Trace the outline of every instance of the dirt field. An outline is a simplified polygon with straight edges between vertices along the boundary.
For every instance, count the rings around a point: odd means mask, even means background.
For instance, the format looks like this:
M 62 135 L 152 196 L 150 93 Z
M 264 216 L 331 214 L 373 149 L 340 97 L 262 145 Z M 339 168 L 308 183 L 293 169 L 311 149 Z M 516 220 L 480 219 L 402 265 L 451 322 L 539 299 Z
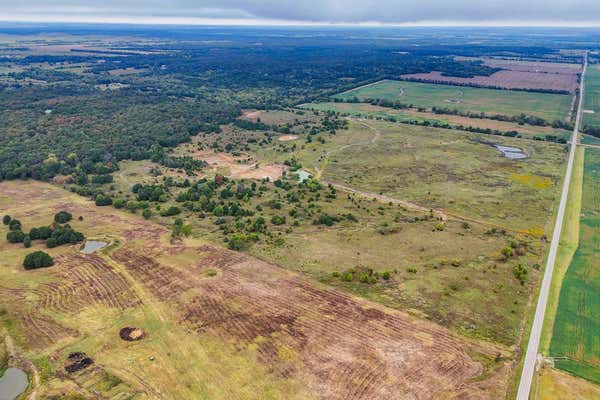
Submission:
M 137 398 L 275 399 L 279 398 L 366 399 L 432 399 L 439 398 L 486 399 L 503 397 L 508 378 L 508 363 L 493 358 L 504 350 L 491 345 L 465 341 L 435 324 L 309 282 L 295 274 L 246 255 L 217 248 L 197 240 L 169 244 L 167 229 L 127 213 L 93 206 L 91 202 L 63 190 L 37 182 L 1 182 L 0 207 L 29 226 L 40 224 L 61 208 L 85 219 L 73 222 L 74 227 L 90 235 L 110 234 L 113 244 L 96 255 L 81 255 L 76 247 L 63 246 L 49 250 L 57 262 L 53 268 L 25 272 L 19 264 L 28 249 L 2 242 L 0 248 L 4 256 L 0 263 L 2 320 L 27 356 L 44 370 L 41 391 L 43 395 L 77 392 L 107 398 L 128 395 Z M 118 337 L 123 327 L 137 327 L 147 334 L 143 341 L 127 342 Z M 80 353 L 94 362 L 75 373 L 65 372 L 65 366 Z M 21 316 L 33 317 L 34 323 L 21 323 Z
M 452 77 L 444 76 L 437 71 L 426 73 L 401 75 L 405 79 L 411 79 L 449 83 L 474 84 L 489 87 L 498 87 L 510 89 L 539 89 L 569 91 L 573 93 L 578 84 L 576 73 L 560 73 L 538 72 L 515 70 L 501 70 L 489 76 L 478 76 L 471 78 Z

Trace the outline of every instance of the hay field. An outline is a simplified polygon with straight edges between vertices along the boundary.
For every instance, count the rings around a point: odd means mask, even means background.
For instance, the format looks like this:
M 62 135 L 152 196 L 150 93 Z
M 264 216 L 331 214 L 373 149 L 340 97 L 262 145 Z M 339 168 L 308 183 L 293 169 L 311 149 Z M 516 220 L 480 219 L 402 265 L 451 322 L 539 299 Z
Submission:
M 489 114 L 489 115 L 500 114 L 508 116 L 514 116 L 522 113 L 539 117 L 548 121 L 564 120 L 569 113 L 573 97 L 566 95 L 476 88 L 447 85 L 401 81 L 384 80 L 371 85 L 355 89 L 336 95 L 335 98 L 344 99 L 351 99 L 355 97 L 362 99 L 386 99 L 429 109 L 433 107 L 454 109 L 465 111 Z

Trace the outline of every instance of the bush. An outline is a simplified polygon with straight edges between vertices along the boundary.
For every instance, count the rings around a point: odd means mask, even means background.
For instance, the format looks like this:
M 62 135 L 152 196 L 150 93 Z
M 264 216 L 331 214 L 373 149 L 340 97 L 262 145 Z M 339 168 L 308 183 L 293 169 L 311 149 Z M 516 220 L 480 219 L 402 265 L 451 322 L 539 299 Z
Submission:
M 389 280 L 391 276 L 390 272 L 387 271 L 383 272 L 382 277 L 385 281 Z
M 31 246 L 31 237 L 30 239 L 29 235 L 25 235 L 23 242 L 25 248 L 30 248 Z
M 147 220 L 151 218 L 152 214 L 152 212 L 148 209 L 144 209 L 142 213 L 143 218 Z
M 278 215 L 274 215 L 271 219 L 271 223 L 275 225 L 281 225 L 285 224 L 286 220 L 286 218 Z
M 181 213 L 181 211 L 178 207 L 174 206 L 172 206 L 167 209 L 163 210 L 160 212 L 161 216 L 172 216 L 177 215 Z
M 9 229 L 12 231 L 18 231 L 22 230 L 22 226 L 20 221 L 15 219 L 12 219 L 9 223 Z
M 8 215 L 4 215 L 2 220 L 4 225 L 8 225 L 10 223 L 11 219 L 12 218 Z
M 32 228 L 29 233 L 29 236 L 31 240 L 46 240 L 51 237 L 52 233 L 52 229 L 48 226 L 41 226 L 43 227 L 36 228 Z
M 23 265 L 26 270 L 28 270 L 40 268 L 49 267 L 53 265 L 53 261 L 52 257 L 48 254 L 42 251 L 37 251 L 27 255 L 23 261 Z
M 18 230 L 14 231 L 10 231 L 8 232 L 6 237 L 8 242 L 11 243 L 20 243 L 24 241 L 25 235 L 22 231 Z
M 116 209 L 121 209 L 125 207 L 126 203 L 124 199 L 115 199 L 113 202 L 113 207 L 118 208 Z
M 62 224 L 69 222 L 72 218 L 72 214 L 68 213 L 70 212 L 62 211 L 61 211 L 56 214 L 55 213 L 54 220 L 56 222 Z
M 242 233 L 235 233 L 237 234 L 233 234 L 229 241 L 228 246 L 230 249 L 239 251 L 245 249 L 247 246 L 249 241 L 247 235 Z
M 95 205 L 98 206 L 107 206 L 112 205 L 112 200 L 111 198 L 107 196 L 102 194 L 98 194 L 96 197 L 95 201 Z
M 46 244 L 48 248 L 53 248 L 65 244 L 73 244 L 78 243 L 84 240 L 84 236 L 83 234 L 72 229 L 69 225 L 64 225 L 66 226 L 57 227 L 52 233 L 51 237 L 47 240 Z

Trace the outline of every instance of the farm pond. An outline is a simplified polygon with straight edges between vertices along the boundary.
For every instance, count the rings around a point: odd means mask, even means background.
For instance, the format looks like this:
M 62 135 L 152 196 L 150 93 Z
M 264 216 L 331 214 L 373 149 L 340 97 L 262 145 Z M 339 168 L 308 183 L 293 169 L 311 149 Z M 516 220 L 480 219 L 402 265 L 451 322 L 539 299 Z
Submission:
M 26 390 L 29 384 L 27 374 L 23 371 L 19 369 L 15 368 L 8 368 L 5 372 L 0 379 L 0 400 L 14 400 Z
M 528 157 L 526 153 L 524 153 L 522 149 L 514 147 L 506 146 L 499 145 L 495 144 L 494 147 L 503 153 L 504 157 L 512 159 L 523 159 Z
M 96 241 L 90 240 L 85 242 L 84 246 L 81 250 L 82 253 L 86 254 L 90 254 L 95 252 L 96 251 L 101 249 L 107 245 L 107 243 L 100 241 Z M 0 400 L 2 400 L 1 397 Z

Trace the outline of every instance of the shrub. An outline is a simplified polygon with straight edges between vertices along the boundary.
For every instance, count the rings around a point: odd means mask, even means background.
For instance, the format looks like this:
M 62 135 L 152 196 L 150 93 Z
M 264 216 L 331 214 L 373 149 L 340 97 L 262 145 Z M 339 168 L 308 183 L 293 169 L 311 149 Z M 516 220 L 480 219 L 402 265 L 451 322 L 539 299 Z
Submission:
M 181 213 L 181 211 L 178 207 L 174 206 L 172 206 L 167 209 L 163 210 L 160 212 L 161 216 L 172 216 L 177 215 Z
M 121 209 L 125 207 L 126 203 L 124 199 L 122 199 L 118 198 L 120 199 L 115 199 L 113 202 L 113 207 L 118 208 L 116 209 Z
M 353 273 L 349 272 L 347 272 L 342 276 L 342 280 L 346 282 L 350 282 L 352 281 L 354 277 Z
M 4 225 L 8 225 L 10 223 L 11 219 L 12 218 L 8 215 L 4 215 L 2 220 Z
M 107 196 L 102 194 L 98 194 L 95 199 L 95 205 L 98 206 L 107 206 L 112 205 L 112 201 L 113 202 L 111 198 Z
M 53 261 L 52 257 L 48 254 L 42 251 L 37 251 L 27 255 L 23 261 L 23 265 L 26 270 L 28 270 L 40 268 L 49 267 L 53 265 Z
M 387 271 L 383 272 L 382 277 L 385 281 L 389 280 L 391 276 L 390 272 Z
M 417 269 L 413 267 L 408 267 L 406 270 L 407 272 L 415 274 L 417 271 Z
M 148 209 L 144 209 L 142 213 L 143 218 L 146 219 L 150 219 L 152 215 L 152 212 Z
M 36 228 L 32 228 L 29 233 L 30 239 L 33 240 L 46 240 L 51 237 L 52 233 L 52 229 L 48 226 L 41 226 L 43 227 Z
M 72 214 L 68 213 L 70 212 L 62 211 L 61 211 L 56 214 L 55 213 L 54 220 L 56 222 L 62 224 L 69 222 L 72 218 Z
M 22 231 L 18 230 L 14 231 L 10 231 L 8 232 L 6 237 L 8 242 L 11 243 L 20 243 L 24 241 L 25 235 Z
M 245 249 L 247 246 L 249 241 L 247 235 L 242 233 L 235 233 L 237 234 L 233 234 L 229 241 L 228 246 L 230 249 L 239 251 Z
M 20 221 L 15 219 L 12 219 L 9 223 L 9 230 L 14 231 L 18 231 L 22 230 L 22 225 Z
M 513 267 L 513 274 L 517 280 L 521 283 L 519 284 L 524 285 L 525 281 L 525 278 L 528 272 L 526 268 L 521 264 L 518 264 Z
M 278 215 L 274 215 L 271 219 L 271 223 L 275 225 L 281 225 L 285 224 L 286 220 L 286 218 Z

